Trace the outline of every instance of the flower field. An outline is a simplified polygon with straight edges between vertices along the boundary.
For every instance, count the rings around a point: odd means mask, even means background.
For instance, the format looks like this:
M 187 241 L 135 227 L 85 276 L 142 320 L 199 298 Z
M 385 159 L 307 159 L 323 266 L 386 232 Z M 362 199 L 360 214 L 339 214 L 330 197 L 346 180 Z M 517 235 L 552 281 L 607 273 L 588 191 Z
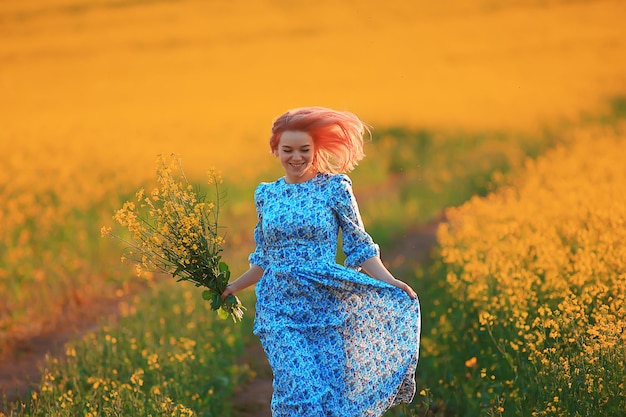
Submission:
M 117 194 L 133 182 L 119 178 L 115 167 L 104 163 L 83 147 L 67 146 L 63 149 L 57 146 L 46 146 L 45 142 L 27 142 L 18 147 L 6 142 L 0 142 L 2 161 L 0 165 L 0 197 L 3 202 L 0 212 L 0 290 L 3 296 L 0 306 L 0 353 L 13 336 L 26 337 L 39 332 L 44 321 L 85 302 L 96 295 L 114 295 L 116 291 L 124 291 L 120 266 L 109 262 L 100 255 L 113 247 L 94 237 L 93 232 L 104 216 L 110 217 L 110 207 L 116 203 Z
M 6 147 L 3 154 L 7 164 L 0 165 L 0 175 L 7 179 L 6 186 L 0 189 L 0 197 L 5 203 L 0 210 L 0 289 L 6 296 L 0 303 L 0 351 L 10 347 L 15 340 L 38 334 L 42 329 L 96 298 L 118 299 L 147 283 L 135 276 L 132 265 L 120 263 L 120 246 L 111 239 L 100 239 L 100 228 L 114 226 L 113 213 L 127 200 L 135 200 L 135 191 L 142 187 L 150 192 L 154 187 L 154 166 L 134 164 L 131 158 L 113 158 L 118 148 L 93 153 L 81 143 L 67 143 L 65 151 L 51 146 L 46 154 L 38 146 Z M 409 224 L 422 224 L 434 217 L 446 206 L 458 204 L 473 195 L 485 191 L 492 172 L 518 167 L 527 155 L 535 155 L 552 143 L 554 138 L 538 135 L 510 135 L 493 133 L 459 134 L 455 133 L 382 129 L 367 146 L 366 151 L 379 152 L 379 159 L 365 160 L 353 176 L 365 220 L 372 234 L 383 244 L 388 243 Z M 226 173 L 225 203 L 221 213 L 223 224 L 227 227 L 226 256 L 239 257 L 243 264 L 250 248 L 255 218 L 252 196 L 257 176 L 237 176 L 237 181 L 229 181 Z M 190 180 L 196 184 L 206 183 L 206 173 L 191 172 Z M 279 171 L 268 169 L 257 173 L 271 179 L 279 175 Z M 18 169 L 25 159 L 38 168 L 29 171 Z M 373 188 L 380 190 L 374 198 L 369 198 Z M 411 158 L 420 159 L 418 164 L 409 163 Z M 463 164 L 455 163 L 462 158 Z
M 460 415 L 549 416 L 621 416 L 626 408 L 626 248 L 623 244 L 626 234 L 626 170 L 622 160 L 626 131 L 623 124 L 616 128 L 586 129 L 572 133 L 567 144 L 558 146 L 536 160 L 529 160 L 521 172 L 502 179 L 497 191 L 483 198 L 474 198 L 460 207 L 447 210 L 448 221 L 438 232 L 442 262 L 438 273 L 445 275 L 445 297 L 439 300 L 437 323 L 424 340 L 426 361 L 438 365 L 433 391 Z
M 51 416 L 120 416 L 143 415 L 166 416 L 225 416 L 230 414 L 230 406 L 226 399 L 237 385 L 250 378 L 252 372 L 245 366 L 237 365 L 236 356 L 241 353 L 243 340 L 240 331 L 252 332 L 250 328 L 235 328 L 230 321 L 214 320 L 215 313 L 190 285 L 156 285 L 142 297 L 122 303 L 119 323 L 114 327 L 105 327 L 67 345 L 64 359 L 51 358 L 47 361 L 38 390 L 32 393 L 32 398 L 23 401 L 29 406 L 24 410 L 18 403 L 8 415 Z
M 568 134 L 538 137 L 477 134 L 474 140 L 438 133 L 435 140 L 425 141 L 425 132 L 391 131 L 375 138 L 371 146 L 391 146 L 399 152 L 385 152 L 382 165 L 371 166 L 364 163 L 354 183 L 395 184 L 400 198 L 387 208 L 401 214 L 415 189 L 421 199 L 429 196 L 443 208 L 453 206 L 461 195 L 483 194 L 491 187 L 487 178 L 495 178 L 498 191 L 448 211 L 449 227 L 441 230 L 440 237 L 444 262 L 425 272 L 416 265 L 414 283 L 425 305 L 423 355 L 418 369 L 422 394 L 412 406 L 393 410 L 390 415 L 405 416 L 423 413 L 423 403 L 435 405 L 458 415 L 488 411 L 496 415 L 524 415 L 532 401 L 543 401 L 537 415 L 558 415 L 558 411 L 581 407 L 574 402 L 585 389 L 588 407 L 614 407 L 615 394 L 622 392 L 623 341 L 619 326 L 623 326 L 623 272 L 617 274 L 623 254 L 614 250 L 620 236 L 601 233 L 603 221 L 619 221 L 623 208 L 620 165 L 614 160 L 623 141 L 623 132 L 596 133 L 598 128 L 585 127 L 576 135 Z M 152 279 L 147 287 L 128 301 L 120 301 L 121 319 L 68 345 L 65 358 L 50 358 L 33 397 L 7 407 L 6 416 L 128 415 L 131 410 L 154 415 L 231 416 L 230 397 L 236 387 L 253 377 L 254 372 L 237 359 L 251 339 L 252 308 L 240 324 L 219 320 L 196 288 L 168 280 Z M 99 224 L 113 224 L 113 211 L 129 194 L 115 194 L 111 201 L 88 209 L 89 217 L 76 208 L 65 219 L 85 225 L 89 242 L 100 250 L 85 265 L 115 269 L 118 281 L 89 282 L 113 292 L 132 291 L 133 271 L 119 262 L 120 247 L 99 236 Z M 233 187 L 232 197 L 224 207 L 225 221 L 229 228 L 224 252 L 235 270 L 243 270 L 246 253 L 252 246 L 245 230 L 251 228 L 235 222 L 243 212 L 254 221 L 244 190 Z M 442 176 L 426 176 L 417 190 L 413 182 L 402 183 L 391 167 L 401 165 L 400 156 L 428 152 L 423 161 L 426 172 L 447 172 Z M 468 167 L 449 168 L 460 153 L 477 155 L 472 176 L 485 180 L 465 182 Z M 361 189 L 363 213 L 376 213 L 378 199 L 369 199 L 366 185 Z M 404 216 L 407 223 L 427 222 L 429 211 L 421 212 L 417 208 Z M 60 277 L 45 284 L 62 295 L 66 282 Z M 616 100 L 609 125 L 619 123 L 622 100 Z M 525 156 L 543 152 L 550 143 L 557 147 L 535 160 Z M 243 305 L 254 306 L 252 292 L 242 294 Z M 400 172 L 409 177 L 419 173 L 407 165 Z M 439 193 L 448 184 L 456 190 L 454 194 Z M 508 144 L 506 153 L 496 151 L 503 140 Z M 24 310 L 43 308 L 24 302 Z M 75 289 L 87 284 L 77 279 Z M 374 169 L 383 166 L 387 176 Z M 578 201 L 576 195 L 593 197 Z M 78 259 L 84 255 L 67 251 Z M 39 289 L 34 283 L 31 294 Z
M 41 379 L 30 381 L 33 392 L 8 405 L 0 395 L 0 416 L 237 416 L 231 395 L 255 375 L 242 357 L 245 346 L 259 341 L 250 335 L 255 298 L 249 290 L 240 295 L 247 310 L 241 323 L 219 320 L 199 289 L 158 274 L 137 277 L 132 263 L 120 263 L 123 244 L 100 236 L 102 227 L 116 234 L 128 233 L 114 219 L 115 212 L 141 188 L 152 194 L 157 154 L 179 154 L 192 186 L 206 186 L 206 172 L 213 168 L 223 173 L 225 197 L 219 215 L 224 228 L 223 256 L 235 277 L 246 269 L 256 219 L 252 195 L 256 184 L 283 175 L 266 144 L 272 119 L 290 107 L 320 105 L 353 111 L 372 127 L 373 139 L 364 146 L 367 157 L 351 175 L 365 225 L 382 248 L 383 260 L 411 280 L 424 306 L 423 346 L 415 404 L 389 412 L 394 416 L 532 416 L 618 415 L 624 408 L 624 235 L 624 172 L 620 158 L 624 144 L 626 45 L 622 0 L 409 1 L 389 0 L 294 2 L 258 0 L 228 2 L 141 0 L 0 0 L 0 380 L 5 362 L 22 359 L 44 335 L 71 328 L 76 318 L 91 312 L 89 332 L 63 348 L 65 355 L 46 359 Z M 448 226 L 440 230 L 441 251 L 427 268 L 406 255 L 385 258 L 410 232 L 437 218 L 447 209 Z M 121 317 L 95 322 L 103 307 L 119 307 Z

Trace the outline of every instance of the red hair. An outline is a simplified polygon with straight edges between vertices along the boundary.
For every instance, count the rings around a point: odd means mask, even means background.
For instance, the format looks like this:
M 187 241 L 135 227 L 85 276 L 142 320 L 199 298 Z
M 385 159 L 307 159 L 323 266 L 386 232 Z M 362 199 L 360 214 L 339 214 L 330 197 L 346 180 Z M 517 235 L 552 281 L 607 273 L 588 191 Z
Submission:
M 294 109 L 288 111 L 276 119 L 272 127 L 272 135 L 269 141 L 272 152 L 276 155 L 281 135 L 286 131 L 300 131 L 308 133 L 314 141 L 314 152 L 313 165 L 319 172 L 338 173 L 351 172 L 365 155 L 363 151 L 364 134 L 370 132 L 368 127 L 353 113 L 337 111 L 327 108 L 314 106 Z

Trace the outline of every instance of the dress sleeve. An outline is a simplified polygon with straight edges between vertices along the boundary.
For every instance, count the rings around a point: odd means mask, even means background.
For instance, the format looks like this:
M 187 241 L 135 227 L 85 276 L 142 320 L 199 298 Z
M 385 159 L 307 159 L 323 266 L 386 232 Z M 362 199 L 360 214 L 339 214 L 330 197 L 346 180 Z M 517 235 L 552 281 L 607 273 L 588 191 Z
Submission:
M 256 265 L 260 267 L 264 270 L 266 269 L 268 262 L 265 253 L 265 246 L 262 225 L 262 220 L 263 204 L 264 200 L 263 195 L 263 184 L 261 184 L 255 189 L 254 198 L 257 214 L 257 223 L 254 230 L 254 238 L 256 246 L 255 251 L 250 254 L 248 258 L 250 265 Z
M 370 258 L 380 254 L 379 247 L 365 230 L 360 214 L 357 203 L 352 190 L 352 181 L 345 175 L 341 174 L 336 176 L 333 180 L 337 182 L 337 187 L 334 191 L 334 210 L 337 216 L 342 232 L 342 241 L 343 251 L 346 256 L 345 262 L 345 266 L 353 269 L 360 270 L 362 263 Z

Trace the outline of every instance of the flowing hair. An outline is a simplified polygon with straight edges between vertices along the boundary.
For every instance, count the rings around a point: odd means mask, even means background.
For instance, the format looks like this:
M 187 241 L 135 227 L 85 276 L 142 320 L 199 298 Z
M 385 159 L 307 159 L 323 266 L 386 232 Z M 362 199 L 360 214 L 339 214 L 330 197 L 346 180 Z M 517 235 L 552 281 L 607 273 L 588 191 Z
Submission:
M 312 137 L 314 144 L 314 155 L 312 164 L 319 172 L 336 173 L 346 173 L 352 171 L 365 156 L 363 149 L 365 132 L 371 135 L 369 128 L 353 113 L 338 111 L 322 107 L 314 106 L 290 110 L 276 119 L 272 127 L 272 135 L 269 141 L 272 153 L 277 154 L 279 140 L 284 131 L 302 131 L 307 133 Z

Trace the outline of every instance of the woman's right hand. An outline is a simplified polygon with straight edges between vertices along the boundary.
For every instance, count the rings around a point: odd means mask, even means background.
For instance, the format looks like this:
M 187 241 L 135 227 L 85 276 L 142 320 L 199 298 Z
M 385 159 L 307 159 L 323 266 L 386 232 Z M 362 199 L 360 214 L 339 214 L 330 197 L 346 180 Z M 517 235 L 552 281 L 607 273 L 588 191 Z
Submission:
M 255 265 L 251 265 L 248 271 L 247 271 L 234 281 L 228 284 L 221 296 L 222 300 L 224 300 L 230 295 L 234 295 L 238 292 L 250 286 L 255 284 L 261 278 L 263 274 L 263 269 Z
M 234 295 L 235 293 L 233 290 L 232 286 L 232 282 L 230 285 L 229 283 L 221 296 L 222 301 L 223 301 L 230 295 Z

